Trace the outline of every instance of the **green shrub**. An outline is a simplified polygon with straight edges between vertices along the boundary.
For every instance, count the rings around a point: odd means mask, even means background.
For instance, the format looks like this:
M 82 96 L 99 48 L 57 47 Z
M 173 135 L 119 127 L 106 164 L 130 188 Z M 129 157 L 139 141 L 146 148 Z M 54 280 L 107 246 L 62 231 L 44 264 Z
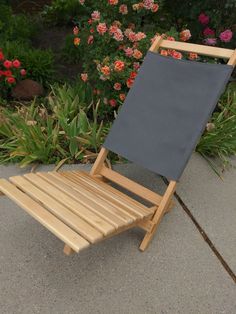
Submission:
M 28 77 L 41 83 L 45 86 L 48 86 L 53 80 L 55 78 L 54 73 L 54 57 L 53 53 L 49 50 L 44 50 L 31 48 L 29 44 L 15 41 L 6 41 L 3 43 L 1 43 L 1 47 L 5 53 L 5 57 L 9 59 L 17 59 L 21 60 L 23 66 L 27 69 Z
M 12 11 L 10 6 L 4 4 L 0 4 L 0 42 L 4 40 L 10 40 L 15 41 L 15 40 L 19 41 L 28 42 L 32 39 L 36 32 L 36 24 L 30 16 L 27 16 L 23 14 L 14 15 Z
M 81 17 L 85 14 L 86 10 L 86 7 L 82 6 L 79 1 L 80 0 L 53 0 L 51 4 L 52 5 L 49 5 L 45 6 L 44 10 L 42 13 L 42 15 L 46 22 L 47 22 L 52 25 L 64 25 L 72 22 L 73 18 L 77 15 L 81 16 Z
M 52 163 L 64 160 L 75 162 L 76 161 L 87 161 L 89 156 L 95 157 L 100 146 L 108 130 L 103 126 L 103 122 L 98 120 L 98 113 L 99 103 L 93 103 L 91 98 L 89 104 L 86 108 L 85 100 L 89 93 L 84 94 L 84 90 L 77 85 L 73 88 L 65 85 L 54 87 L 45 104 L 39 104 L 36 100 L 29 106 L 20 106 L 16 112 L 8 109 L 3 109 L 0 113 L 0 163 L 11 162 L 19 162 L 22 167 L 35 162 L 44 163 Z
M 211 120 L 208 124 L 206 129 L 196 149 L 197 151 L 213 165 L 213 162 L 208 159 L 208 157 L 218 157 L 224 165 L 228 163 L 228 157 L 236 154 L 236 83 L 231 83 L 219 102 L 217 110 L 213 115 Z

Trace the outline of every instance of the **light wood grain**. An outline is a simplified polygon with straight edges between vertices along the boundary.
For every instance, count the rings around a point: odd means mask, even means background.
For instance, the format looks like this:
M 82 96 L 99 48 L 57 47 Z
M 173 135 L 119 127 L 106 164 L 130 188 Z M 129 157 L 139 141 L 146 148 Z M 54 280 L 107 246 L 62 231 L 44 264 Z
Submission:
M 159 205 L 161 201 L 162 197 L 156 193 L 141 185 L 125 177 L 120 174 L 119 173 L 107 168 L 107 167 L 103 166 L 100 173 L 106 178 L 117 184 L 139 196 L 148 201 L 156 205 Z
M 235 49 L 232 54 L 227 64 L 232 66 L 235 67 L 236 65 L 236 49 Z
M 157 36 L 157 37 L 154 41 L 150 48 L 149 47 L 149 51 L 153 52 L 157 52 L 159 48 L 160 47 L 163 40 L 161 36 Z
M 142 251 L 146 250 L 156 231 L 159 224 L 169 205 L 170 205 L 171 199 L 175 191 L 177 183 L 175 182 L 177 181 L 170 181 L 170 182 L 163 197 L 161 202 L 157 210 L 152 219 L 153 226 L 152 230 L 147 232 L 142 242 L 141 241 L 140 250 Z
M 104 162 L 107 157 L 109 151 L 103 147 L 102 147 L 94 164 L 90 172 L 91 175 L 95 175 L 100 173 L 101 167 L 103 166 Z
M 188 52 L 192 52 L 196 53 L 200 55 L 204 55 L 219 58 L 224 58 L 228 59 L 232 56 L 233 50 L 231 49 L 227 49 L 218 47 L 214 47 L 189 43 L 185 43 L 177 41 L 162 40 L 160 47 L 168 49 L 172 49 L 182 51 Z
M 102 233 L 100 232 L 85 221 L 75 214 L 65 206 L 35 186 L 23 176 L 16 176 L 9 178 L 11 182 L 35 200 L 39 202 L 58 218 L 74 230 L 87 240 L 92 243 L 96 242 L 103 237 Z
M 92 200 L 92 192 L 91 195 L 83 188 L 83 186 L 79 187 L 72 183 L 61 175 L 57 173 L 39 173 L 37 174 L 56 187 L 64 193 L 65 193 L 69 196 L 74 199 L 79 203 L 83 205 L 106 221 L 112 224 L 116 229 L 125 224 L 130 222 L 128 221 L 124 221 L 112 212 L 113 211 L 113 207 L 106 203 L 104 207 L 98 204 L 96 194 Z
M 64 182 L 72 187 L 77 191 L 83 194 L 87 199 L 91 206 L 98 206 L 105 210 L 104 214 L 106 215 L 106 214 L 110 215 L 111 213 L 112 220 L 117 218 L 117 226 L 131 223 L 135 220 L 134 219 L 124 211 L 123 211 L 117 206 L 113 203 L 108 200 L 104 197 L 100 197 L 99 193 L 97 193 L 97 191 L 92 190 L 85 184 L 79 180 L 74 180 L 73 176 L 67 177 L 64 176 L 60 174 L 57 174 L 58 179 Z M 55 176 L 56 174 L 52 174 Z
M 0 179 L 0 187 L 1 191 L 13 201 L 27 212 L 39 222 L 70 247 L 75 251 L 78 252 L 83 249 L 89 246 L 89 242 L 79 235 L 53 215 L 46 209 L 24 193 L 22 192 L 16 187 L 5 179 Z
M 31 182 L 36 186 L 61 203 L 87 222 L 88 223 L 101 232 L 106 235 L 114 231 L 115 227 L 105 221 L 100 217 L 86 207 L 76 201 L 65 193 L 58 189 L 36 174 L 30 172 L 30 174 L 23 175 Z

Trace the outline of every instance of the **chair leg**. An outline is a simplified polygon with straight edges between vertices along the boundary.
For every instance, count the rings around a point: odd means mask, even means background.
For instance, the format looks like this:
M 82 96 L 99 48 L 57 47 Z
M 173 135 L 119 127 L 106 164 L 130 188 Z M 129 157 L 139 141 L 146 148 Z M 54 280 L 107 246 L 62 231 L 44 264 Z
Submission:
M 65 255 L 69 256 L 70 255 L 74 253 L 74 251 L 71 247 L 66 244 L 65 245 L 63 251 Z
M 171 181 L 168 186 L 166 191 L 156 212 L 152 219 L 153 225 L 153 227 L 151 231 L 147 231 L 142 242 L 141 243 L 139 248 L 141 251 L 145 251 L 150 243 L 153 237 L 164 214 L 172 208 L 172 204 L 171 200 L 176 188 L 176 183 L 175 181 Z
M 0 197 L 5 195 L 4 194 L 4 192 L 3 194 L 0 190 Z

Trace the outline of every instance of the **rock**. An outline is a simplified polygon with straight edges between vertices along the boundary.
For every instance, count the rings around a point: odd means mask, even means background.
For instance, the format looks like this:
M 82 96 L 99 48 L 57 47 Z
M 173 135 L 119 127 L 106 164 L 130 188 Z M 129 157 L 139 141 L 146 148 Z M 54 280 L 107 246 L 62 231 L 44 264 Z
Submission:
M 12 90 L 12 96 L 14 99 L 23 100 L 31 100 L 36 96 L 43 96 L 44 92 L 42 85 L 37 82 L 30 79 L 26 79 L 17 83 L 15 87 Z

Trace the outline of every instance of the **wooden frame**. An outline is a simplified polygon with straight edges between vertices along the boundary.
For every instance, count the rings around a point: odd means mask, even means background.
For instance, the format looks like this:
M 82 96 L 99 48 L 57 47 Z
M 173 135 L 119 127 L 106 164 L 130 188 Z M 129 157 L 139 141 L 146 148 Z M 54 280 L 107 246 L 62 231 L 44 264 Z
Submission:
M 87 247 L 92 243 L 96 243 L 133 227 L 139 227 L 145 231 L 145 235 L 140 245 L 140 250 L 144 252 L 150 243 L 164 214 L 174 206 L 172 200 L 177 185 L 177 181 L 170 181 L 165 192 L 162 196 L 125 177 L 106 166 L 106 160 L 109 150 L 102 148 L 89 174 L 81 172 L 56 172 L 29 174 L 9 178 L 9 181 L 0 178 L 0 196 L 6 195 L 26 211 L 65 243 L 64 252 L 67 255 Z M 165 40 L 159 35 L 148 50 L 155 53 L 161 48 L 192 52 L 213 57 L 229 59 L 228 64 L 234 67 L 236 63 L 236 50 L 227 49 Z M 109 181 L 114 183 L 131 192 L 151 203 L 151 207 L 147 207 L 109 185 Z

